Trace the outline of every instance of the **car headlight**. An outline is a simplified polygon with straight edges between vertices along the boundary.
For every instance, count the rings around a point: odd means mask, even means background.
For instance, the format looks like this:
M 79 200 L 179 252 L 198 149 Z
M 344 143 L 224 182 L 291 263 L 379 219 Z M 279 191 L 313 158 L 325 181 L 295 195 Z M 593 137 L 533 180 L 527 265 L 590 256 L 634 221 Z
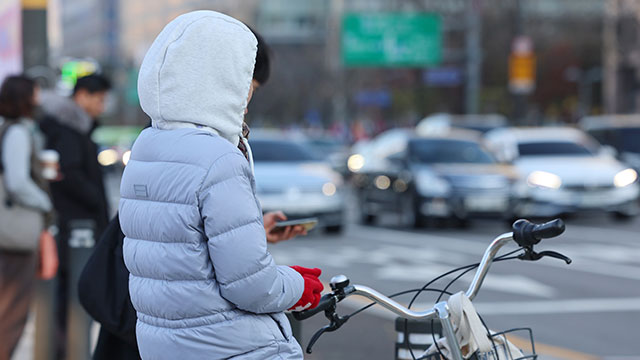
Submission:
M 418 173 L 415 178 L 415 183 L 418 193 L 424 196 L 429 196 L 440 197 L 447 196 L 451 188 L 450 184 L 445 180 L 429 173 Z
M 381 190 L 385 190 L 389 188 L 391 184 L 391 181 L 389 177 L 384 175 L 379 175 L 381 176 L 377 176 L 374 180 L 374 184 L 377 188 Z
M 614 185 L 617 187 L 624 187 L 630 185 L 635 182 L 638 178 L 638 175 L 636 171 L 630 168 L 628 168 L 617 173 L 614 178 Z
M 112 149 L 106 149 L 101 151 L 98 155 L 98 162 L 103 166 L 109 166 L 115 164 L 118 160 L 118 154 L 116 150 Z
M 360 154 L 354 154 L 349 157 L 347 163 L 348 169 L 353 172 L 357 172 L 363 168 L 365 161 L 364 157 Z
M 561 187 L 562 181 L 560 177 L 552 173 L 547 172 L 543 171 L 533 171 L 527 178 L 527 184 L 532 187 L 540 187 L 552 189 L 557 189 Z
M 126 166 L 128 163 L 130 159 L 131 155 L 131 150 L 127 150 L 122 156 L 122 163 Z
M 332 196 L 336 194 L 337 189 L 335 184 L 331 182 L 330 182 L 323 184 L 322 189 L 323 194 L 326 196 Z

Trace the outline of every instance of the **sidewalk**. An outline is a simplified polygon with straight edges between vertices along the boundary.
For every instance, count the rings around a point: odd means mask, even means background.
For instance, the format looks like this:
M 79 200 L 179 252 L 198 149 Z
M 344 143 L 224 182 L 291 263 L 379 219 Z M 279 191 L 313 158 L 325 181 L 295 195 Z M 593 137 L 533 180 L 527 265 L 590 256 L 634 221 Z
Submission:
M 34 356 L 33 351 L 35 344 L 35 312 L 32 311 L 29 316 L 29 318 L 22 337 L 14 354 L 11 360 L 33 360 Z M 96 343 L 99 330 L 99 326 L 98 323 L 94 322 L 91 329 L 91 337 L 92 349 Z
M 33 360 L 33 353 L 35 330 L 35 314 L 31 311 L 25 330 L 12 359 L 13 360 Z

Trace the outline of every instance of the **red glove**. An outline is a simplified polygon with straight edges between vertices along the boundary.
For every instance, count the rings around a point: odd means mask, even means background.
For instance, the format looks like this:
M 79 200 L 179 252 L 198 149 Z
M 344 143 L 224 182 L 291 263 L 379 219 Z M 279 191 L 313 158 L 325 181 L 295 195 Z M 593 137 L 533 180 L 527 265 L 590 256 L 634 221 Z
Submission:
M 290 266 L 295 270 L 301 274 L 304 280 L 304 290 L 302 295 L 298 302 L 288 310 L 295 311 L 301 311 L 316 307 L 320 300 L 322 291 L 324 287 L 318 278 L 321 274 L 321 269 L 315 268 L 306 268 L 298 266 Z

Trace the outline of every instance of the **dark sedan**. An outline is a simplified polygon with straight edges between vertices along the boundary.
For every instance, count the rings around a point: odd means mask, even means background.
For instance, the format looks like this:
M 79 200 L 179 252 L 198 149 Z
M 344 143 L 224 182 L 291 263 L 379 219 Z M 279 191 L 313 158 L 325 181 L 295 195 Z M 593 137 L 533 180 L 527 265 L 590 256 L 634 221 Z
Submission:
M 460 137 L 451 133 L 442 136 L 420 137 L 411 134 L 405 137 L 402 144 L 395 144 L 397 151 L 376 162 L 382 166 L 361 169 L 354 177 L 363 222 L 372 224 L 382 212 L 392 212 L 400 215 L 402 220 L 417 226 L 423 226 L 433 220 L 452 219 L 456 225 L 466 225 L 471 217 L 478 216 L 504 217 L 508 212 L 509 206 L 515 201 L 511 190 L 518 177 L 512 166 L 498 163 L 482 146 L 478 139 L 465 135 Z

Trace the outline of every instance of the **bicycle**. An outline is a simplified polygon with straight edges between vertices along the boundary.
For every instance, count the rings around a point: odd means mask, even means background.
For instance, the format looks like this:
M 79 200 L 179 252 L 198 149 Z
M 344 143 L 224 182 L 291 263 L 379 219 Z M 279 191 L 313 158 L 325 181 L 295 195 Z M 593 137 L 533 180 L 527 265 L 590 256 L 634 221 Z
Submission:
M 571 259 L 564 255 L 554 251 L 535 252 L 534 248 L 541 240 L 556 237 L 564 232 L 565 226 L 562 220 L 558 219 L 538 225 L 522 219 L 515 222 L 512 227 L 513 232 L 505 233 L 495 238 L 485 251 L 480 263 L 466 266 L 450 271 L 429 282 L 420 289 L 414 289 L 387 296 L 382 294 L 374 289 L 362 285 L 350 284 L 350 280 L 344 275 L 338 275 L 333 277 L 330 282 L 331 292 L 322 296 L 318 306 L 314 308 L 300 312 L 293 312 L 294 318 L 301 321 L 309 318 L 323 311 L 330 323 L 319 330 L 313 335 L 306 349 L 307 353 L 311 353 L 313 346 L 324 333 L 336 331 L 352 317 L 373 305 L 377 304 L 405 319 L 422 320 L 439 320 L 441 324 L 448 347 L 451 351 L 451 360 L 464 360 L 455 333 L 447 301 L 439 301 L 443 294 L 452 294 L 447 292 L 449 286 L 463 275 L 477 267 L 473 280 L 465 293 L 469 300 L 473 300 L 479 291 L 492 263 L 496 261 L 515 259 L 535 261 L 545 257 L 550 257 L 562 260 L 567 264 L 571 264 Z M 338 303 L 352 295 L 359 295 L 374 301 L 370 304 L 349 315 L 341 316 L 336 313 Z M 433 308 L 421 311 L 410 310 L 411 306 L 420 293 L 427 290 L 440 292 L 441 296 Z M 461 270 L 466 270 L 441 290 L 428 289 L 430 285 L 436 280 Z M 501 248 L 512 240 L 520 246 L 517 250 L 496 258 L 497 253 Z M 412 292 L 416 293 L 407 307 L 390 298 Z M 513 360 L 526 359 L 537 359 L 532 332 L 528 328 L 529 331 L 533 354 Z M 493 333 L 488 332 L 488 336 L 502 335 L 507 332 Z M 508 257 L 519 251 L 523 251 L 518 256 Z M 442 352 L 438 349 L 439 354 L 445 358 Z M 415 355 L 411 352 L 412 358 L 416 359 Z M 408 341 L 406 332 L 404 338 Z

